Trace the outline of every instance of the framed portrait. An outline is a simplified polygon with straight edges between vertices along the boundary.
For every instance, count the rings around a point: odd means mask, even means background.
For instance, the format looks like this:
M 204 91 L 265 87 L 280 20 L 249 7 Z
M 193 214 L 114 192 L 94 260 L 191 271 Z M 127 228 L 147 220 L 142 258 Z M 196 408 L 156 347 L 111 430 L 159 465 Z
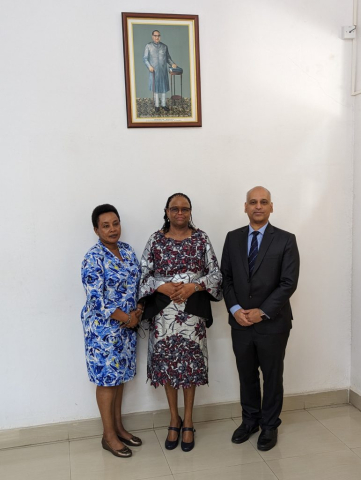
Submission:
M 128 128 L 133 127 L 177 127 L 202 126 L 199 41 L 199 27 L 197 15 L 122 13 L 127 119 Z

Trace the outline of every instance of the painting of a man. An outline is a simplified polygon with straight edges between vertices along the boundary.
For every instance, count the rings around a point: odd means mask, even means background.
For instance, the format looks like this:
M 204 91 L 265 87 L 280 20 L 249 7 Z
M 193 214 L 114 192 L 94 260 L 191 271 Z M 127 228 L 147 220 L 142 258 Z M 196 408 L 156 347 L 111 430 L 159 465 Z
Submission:
M 166 94 L 170 89 L 169 84 L 168 67 L 177 68 L 177 66 L 171 58 L 167 45 L 166 45 L 160 41 L 161 35 L 157 29 L 152 32 L 152 41 L 148 43 L 145 47 L 143 58 L 143 61 L 149 71 L 149 90 L 153 92 L 155 109 L 156 113 L 160 113 L 160 106 L 164 111 L 169 111 L 169 107 L 166 106 Z

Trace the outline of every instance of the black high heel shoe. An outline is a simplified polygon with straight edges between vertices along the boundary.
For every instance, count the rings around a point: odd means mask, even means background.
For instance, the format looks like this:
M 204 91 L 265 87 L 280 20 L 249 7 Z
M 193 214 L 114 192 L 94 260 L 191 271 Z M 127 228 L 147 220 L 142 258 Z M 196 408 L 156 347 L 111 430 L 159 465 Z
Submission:
M 182 439 L 181 446 L 182 450 L 185 452 L 189 452 L 193 449 L 195 445 L 194 434 L 197 431 L 193 428 L 185 427 L 182 428 L 182 433 L 186 431 L 192 431 L 193 433 L 193 441 L 191 442 L 184 442 Z
M 177 432 L 178 434 L 177 439 L 173 441 L 171 441 L 167 439 L 165 441 L 165 448 L 168 450 L 172 450 L 176 448 L 178 446 L 180 433 L 183 424 L 183 420 L 179 417 L 180 421 L 181 421 L 179 429 L 178 427 L 171 427 L 173 426 L 168 427 L 168 431 L 172 430 Z

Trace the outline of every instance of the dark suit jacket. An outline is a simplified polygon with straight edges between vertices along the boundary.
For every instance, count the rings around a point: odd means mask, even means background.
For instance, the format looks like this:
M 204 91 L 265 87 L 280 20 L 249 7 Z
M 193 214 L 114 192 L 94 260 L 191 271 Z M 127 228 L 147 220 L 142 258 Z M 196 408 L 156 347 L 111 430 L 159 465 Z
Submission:
M 259 250 L 252 276 L 249 275 L 248 258 L 248 236 L 249 230 L 248 226 L 229 232 L 226 238 L 222 255 L 221 270 L 223 277 L 223 290 L 225 302 L 228 310 L 238 303 L 244 309 L 260 308 L 271 318 L 264 320 L 251 327 L 244 327 L 238 324 L 231 313 L 229 313 L 229 323 L 233 328 L 240 329 L 254 328 L 258 333 L 265 334 L 287 332 L 291 329 L 292 312 L 289 299 L 296 289 L 299 275 L 299 255 L 295 235 L 268 224 Z

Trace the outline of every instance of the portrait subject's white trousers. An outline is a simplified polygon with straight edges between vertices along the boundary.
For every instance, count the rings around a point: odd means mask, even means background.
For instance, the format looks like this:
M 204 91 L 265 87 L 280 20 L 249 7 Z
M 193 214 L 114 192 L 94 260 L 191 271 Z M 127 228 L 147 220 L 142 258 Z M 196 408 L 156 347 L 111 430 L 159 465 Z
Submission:
M 161 93 L 161 105 L 162 107 L 166 106 L 166 98 L 165 93 Z M 154 95 L 155 107 L 159 107 L 159 93 L 154 93 Z

